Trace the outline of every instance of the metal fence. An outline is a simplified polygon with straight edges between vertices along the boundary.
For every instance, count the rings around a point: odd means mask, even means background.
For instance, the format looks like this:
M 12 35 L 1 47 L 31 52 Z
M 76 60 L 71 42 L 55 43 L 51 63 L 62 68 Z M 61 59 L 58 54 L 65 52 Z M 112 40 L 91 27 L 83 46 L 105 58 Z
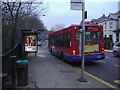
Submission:
M 10 50 L 2 55 L 2 73 L 4 73 L 10 75 L 11 73 L 11 66 L 12 62 L 11 61 L 10 56 L 17 56 L 16 60 L 17 59 L 20 59 L 21 55 L 21 47 L 20 49 L 21 45 L 20 44 L 16 44 L 13 49 Z
M 21 50 L 21 44 L 17 44 L 13 47 L 15 48 L 13 48 L 7 52 L 0 56 L 1 58 L 2 56 L 2 76 L 3 74 L 2 79 L 2 88 L 11 88 L 13 85 L 13 80 L 16 80 L 14 79 L 14 75 L 13 71 L 15 71 L 13 65 L 13 61 L 11 57 L 12 56 L 16 56 L 15 61 L 21 59 L 21 55 L 22 51 L 21 53 L 22 48 Z M 12 79 L 12 83 L 11 81 Z M 4 76 L 5 75 L 7 76 Z

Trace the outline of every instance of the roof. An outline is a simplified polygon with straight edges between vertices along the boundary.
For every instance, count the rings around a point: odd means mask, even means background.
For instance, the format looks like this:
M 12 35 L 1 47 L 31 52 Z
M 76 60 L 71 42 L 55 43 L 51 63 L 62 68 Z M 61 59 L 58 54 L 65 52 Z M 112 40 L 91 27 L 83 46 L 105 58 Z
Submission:
M 109 13 L 109 16 L 105 16 L 105 14 L 104 14 L 100 17 L 97 19 L 93 19 L 90 21 L 85 21 L 85 23 L 86 25 L 93 24 L 93 25 L 104 22 L 105 21 L 118 20 L 119 17 L 120 19 L 120 11 L 115 12 L 117 13 Z M 82 20 L 81 23 L 79 24 L 82 24 Z
M 85 21 L 85 25 L 91 24 L 91 21 Z
M 23 29 L 21 30 L 23 34 L 37 34 L 41 32 L 39 31 L 45 31 L 43 30 L 31 29 L 32 30 L 28 29 Z
M 105 16 L 105 14 L 102 14 L 104 15 L 99 18 L 97 19 L 92 19 L 92 23 L 93 22 L 97 24 L 104 21 L 104 20 L 108 18 Z
M 112 31 L 115 32 L 120 32 L 120 29 L 116 29 L 118 30 Z
M 110 21 L 115 20 L 113 21 L 118 20 L 111 17 L 110 18 L 103 20 L 106 21 Z
M 118 16 L 120 16 L 120 11 L 119 11 L 115 13 L 109 13 L 108 19 L 109 18 L 118 19 Z
M 85 21 L 85 25 L 95 25 L 105 20 L 106 19 L 108 18 L 104 15 L 106 14 L 103 14 L 100 18 L 96 19 L 92 19 L 91 21 Z M 81 26 L 82 24 L 82 20 L 80 24 Z
M 95 24 L 90 21 L 85 21 L 85 25 L 86 25 Z M 82 25 L 82 21 L 81 19 L 80 25 Z

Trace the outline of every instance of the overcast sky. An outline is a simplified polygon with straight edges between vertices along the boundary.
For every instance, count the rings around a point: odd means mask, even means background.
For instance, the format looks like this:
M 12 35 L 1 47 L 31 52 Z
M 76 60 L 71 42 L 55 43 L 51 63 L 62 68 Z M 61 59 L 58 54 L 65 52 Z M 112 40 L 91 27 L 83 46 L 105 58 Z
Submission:
M 47 28 L 48 30 L 52 29 L 50 28 L 58 24 L 64 24 L 65 26 L 66 27 L 71 25 L 72 24 L 80 24 L 82 13 L 82 11 L 80 11 L 70 10 L 70 0 L 45 0 L 46 3 L 47 1 L 49 8 L 45 14 L 44 18 L 43 16 L 42 19 L 44 24 Z M 105 1 L 101 0 L 84 0 L 86 1 L 85 4 L 85 9 L 88 13 L 88 19 L 87 17 L 86 21 L 93 19 L 96 19 L 103 15 L 104 13 L 107 17 L 109 14 L 110 13 L 114 13 L 118 11 L 118 1 L 120 1 L 120 0 L 103 0 Z

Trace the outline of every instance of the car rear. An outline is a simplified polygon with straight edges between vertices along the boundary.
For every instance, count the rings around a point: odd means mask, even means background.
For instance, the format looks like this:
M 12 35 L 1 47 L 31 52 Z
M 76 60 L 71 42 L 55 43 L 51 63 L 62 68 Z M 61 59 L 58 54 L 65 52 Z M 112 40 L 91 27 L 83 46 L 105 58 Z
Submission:
M 115 45 L 113 47 L 113 56 L 115 57 L 119 56 L 117 57 L 120 57 L 120 42 L 119 42 L 115 43 Z

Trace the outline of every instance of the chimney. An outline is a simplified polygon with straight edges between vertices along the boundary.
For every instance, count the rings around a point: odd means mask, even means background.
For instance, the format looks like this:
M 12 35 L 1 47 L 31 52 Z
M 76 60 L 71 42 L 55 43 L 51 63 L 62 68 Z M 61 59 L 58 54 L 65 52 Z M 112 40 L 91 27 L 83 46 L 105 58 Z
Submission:
M 103 14 L 103 17 L 105 17 L 105 14 Z

